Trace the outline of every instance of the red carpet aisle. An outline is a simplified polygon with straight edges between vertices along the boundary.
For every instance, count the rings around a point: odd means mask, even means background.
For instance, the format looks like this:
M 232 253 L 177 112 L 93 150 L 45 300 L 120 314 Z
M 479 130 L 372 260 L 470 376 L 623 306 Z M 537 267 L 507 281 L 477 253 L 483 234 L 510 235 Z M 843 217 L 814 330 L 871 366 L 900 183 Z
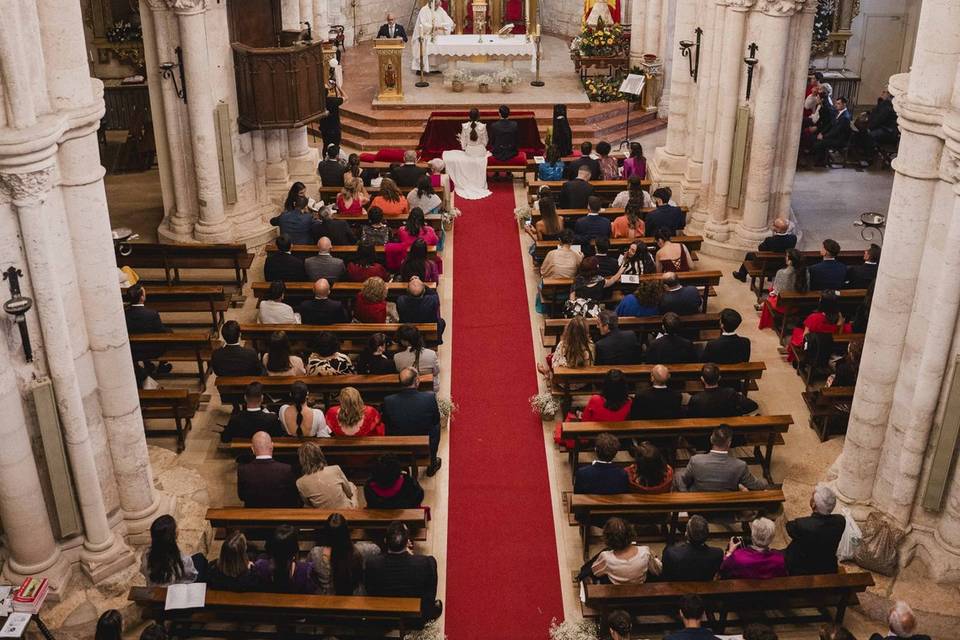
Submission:
M 492 196 L 480 201 L 457 201 L 464 214 L 457 220 L 454 264 L 452 398 L 460 407 L 450 431 L 449 508 L 445 631 L 451 640 L 545 639 L 551 618 L 563 619 L 551 503 L 541 423 L 531 411 L 527 399 L 537 391 L 524 273 L 513 215 L 515 206 L 512 183 L 491 182 Z

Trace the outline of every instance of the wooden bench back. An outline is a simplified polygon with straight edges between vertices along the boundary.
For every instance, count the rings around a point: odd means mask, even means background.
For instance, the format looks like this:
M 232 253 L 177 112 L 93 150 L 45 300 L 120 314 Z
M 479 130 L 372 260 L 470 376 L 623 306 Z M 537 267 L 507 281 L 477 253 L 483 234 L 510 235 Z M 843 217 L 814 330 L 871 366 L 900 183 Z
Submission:
M 334 245 L 331 249 L 331 255 L 348 261 L 355 258 L 357 250 L 357 245 Z M 316 245 L 295 244 L 291 246 L 291 252 L 295 255 L 305 258 L 316 256 L 318 252 Z M 272 243 L 265 248 L 268 254 L 277 253 L 276 245 Z M 377 254 L 382 257 L 385 253 L 385 249 L 383 245 L 377 245 L 376 250 Z M 436 246 L 428 246 L 427 249 L 428 254 L 436 254 Z
M 322 529 L 326 526 L 327 519 L 335 513 L 343 516 L 352 527 L 384 530 L 393 522 L 402 522 L 412 529 L 420 529 L 428 527 L 425 509 L 334 509 L 298 508 L 272 508 L 268 509 L 233 507 L 226 508 L 208 508 L 205 518 L 215 527 L 244 529 L 255 528 L 274 528 L 283 524 L 294 526 L 302 531 Z
M 354 282 L 336 282 L 331 289 L 331 297 L 338 299 L 353 299 L 361 290 L 364 283 Z M 313 282 L 287 282 L 285 283 L 287 296 L 301 298 L 313 296 Z M 395 301 L 401 295 L 405 294 L 407 290 L 407 283 L 401 282 L 388 282 L 387 287 L 387 300 Z M 256 298 L 261 299 L 268 293 L 271 286 L 271 282 L 252 282 L 251 289 Z M 436 289 L 436 283 L 424 283 L 427 288 Z
M 650 374 L 655 364 L 636 364 L 634 365 L 597 365 L 579 368 L 558 367 L 554 369 L 553 376 L 554 385 L 562 390 L 572 385 L 590 384 L 601 385 L 609 369 L 616 368 L 622 371 L 628 382 L 644 385 L 649 383 Z M 757 380 L 761 378 L 766 368 L 764 361 L 717 365 L 720 371 L 721 380 L 729 382 Z M 685 364 L 672 364 L 668 366 L 671 375 L 670 384 L 700 380 L 702 363 L 687 363 Z
M 618 253 L 626 250 L 634 241 L 641 241 L 655 252 L 656 248 L 656 240 L 652 237 L 644 237 L 642 238 L 618 238 L 610 240 L 610 244 L 611 250 Z M 685 245 L 689 251 L 694 253 L 700 250 L 702 245 L 703 237 L 698 235 L 684 235 L 671 238 L 672 242 Z M 535 251 L 537 256 L 541 258 L 545 256 L 549 251 L 558 247 L 560 243 L 556 240 L 542 240 L 537 242 Z
M 691 418 L 625 421 L 615 422 L 563 422 L 562 427 L 563 438 L 592 438 L 602 433 L 611 433 L 621 438 L 634 437 L 653 438 L 677 436 L 688 436 L 707 435 L 721 425 L 727 425 L 735 434 L 776 432 L 785 433 L 794 422 L 791 415 L 772 415 L 770 416 L 736 416 L 721 418 Z
M 662 316 L 649 316 L 645 317 L 619 317 L 619 329 L 630 330 L 642 333 L 658 332 L 662 327 Z M 710 330 L 719 328 L 719 313 L 708 313 L 706 314 L 694 314 L 680 317 L 681 325 L 681 331 L 690 330 Z M 544 335 L 551 336 L 560 336 L 571 319 L 567 318 L 546 318 L 544 324 Z M 592 328 L 598 326 L 598 320 L 594 318 L 587 318 L 587 324 Z
M 129 266 L 135 269 L 164 269 L 166 280 L 172 282 L 179 280 L 179 271 L 187 269 L 206 270 L 231 270 L 235 272 L 234 282 L 241 283 L 246 280 L 246 270 L 250 268 L 255 256 L 242 244 L 174 244 L 135 242 L 127 245 L 132 249 L 129 255 L 121 255 L 118 249 L 115 253 L 118 266 Z
M 301 381 L 307 384 L 311 393 L 319 395 L 326 406 L 330 405 L 343 387 L 356 387 L 368 404 L 376 404 L 382 401 L 385 396 L 399 392 L 402 388 L 396 375 L 335 375 L 333 376 L 254 376 L 220 377 L 216 378 L 216 385 L 221 396 L 242 394 L 249 383 L 255 381 L 262 382 L 264 393 L 275 398 L 285 398 L 289 395 L 292 382 Z M 421 375 L 419 381 L 419 390 L 433 390 L 433 375 Z
M 713 492 L 674 492 L 650 494 L 635 493 L 607 495 L 575 494 L 570 495 L 570 511 L 607 516 L 648 513 L 653 514 L 661 514 L 681 512 L 708 512 L 750 510 L 779 505 L 786 500 L 782 490 Z
M 308 343 L 322 332 L 329 332 L 334 334 L 342 340 L 364 341 L 374 334 L 383 332 L 389 336 L 394 336 L 401 325 L 394 323 L 345 323 L 328 325 L 278 324 L 266 324 L 252 323 L 250 324 L 241 324 L 241 333 L 244 339 L 255 342 L 262 341 L 264 344 L 258 345 L 260 352 L 265 351 L 265 343 L 273 332 L 284 331 L 292 344 L 299 344 Z M 439 339 L 437 323 L 419 323 L 414 325 L 420 332 L 426 343 L 435 345 Z

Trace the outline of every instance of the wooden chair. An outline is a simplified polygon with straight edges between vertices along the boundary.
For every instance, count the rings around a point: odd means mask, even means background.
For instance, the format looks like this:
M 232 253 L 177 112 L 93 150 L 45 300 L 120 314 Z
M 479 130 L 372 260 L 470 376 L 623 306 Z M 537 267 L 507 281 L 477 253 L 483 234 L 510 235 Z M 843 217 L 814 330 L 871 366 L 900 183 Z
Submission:
M 184 389 L 157 389 L 151 390 L 139 389 L 139 398 L 141 410 L 144 421 L 165 419 L 174 421 L 178 454 L 184 450 L 186 434 L 192 429 L 192 420 L 199 408 L 201 394 Z M 146 429 L 147 435 L 156 434 L 167 434 L 171 433 L 169 429 L 164 430 Z

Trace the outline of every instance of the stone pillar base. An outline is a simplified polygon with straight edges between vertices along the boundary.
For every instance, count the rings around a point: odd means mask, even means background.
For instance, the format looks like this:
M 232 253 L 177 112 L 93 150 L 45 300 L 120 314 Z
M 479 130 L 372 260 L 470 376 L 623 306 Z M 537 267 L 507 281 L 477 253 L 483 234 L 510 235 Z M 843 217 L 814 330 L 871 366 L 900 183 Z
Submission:
M 55 554 L 49 561 L 38 565 L 21 567 L 9 559 L 5 563 L 0 577 L 5 582 L 16 585 L 21 583 L 28 577 L 42 577 L 47 579 L 49 591 L 48 600 L 60 602 L 70 582 L 72 568 L 69 559 L 57 549 Z
M 193 236 L 196 241 L 208 243 L 229 243 L 234 241 L 234 235 L 233 230 L 228 220 L 224 219 L 223 221 L 214 225 L 205 224 L 202 220 L 198 221 L 194 228 Z
M 292 156 L 287 159 L 288 178 L 291 183 L 295 181 L 303 182 L 307 186 L 309 194 L 312 187 L 319 187 L 319 177 L 317 173 L 317 167 L 320 159 L 319 154 L 319 150 L 311 147 L 307 153 L 297 156 Z
M 731 238 L 731 242 L 739 246 L 747 248 L 755 247 L 764 239 L 769 235 L 769 230 L 765 227 L 761 229 L 756 229 L 745 226 L 742 220 L 736 224 L 734 231 L 735 235 Z
M 680 185 L 687 164 L 687 160 L 686 156 L 680 156 L 671 154 L 666 151 L 666 147 L 659 147 L 655 150 L 653 162 L 651 164 L 651 173 L 652 181 L 661 186 L 665 185 L 675 187 Z
M 196 242 L 193 235 L 193 228 L 191 227 L 189 231 L 185 233 L 180 233 L 175 231 L 165 223 L 161 223 L 157 230 L 158 237 L 161 242 L 183 244 Z
M 709 217 L 703 228 L 703 233 L 705 237 L 717 243 L 724 244 L 728 243 L 731 233 L 730 224 L 726 221 L 719 222 Z
M 273 240 L 276 236 L 277 228 L 269 224 L 269 219 L 278 214 L 282 205 L 272 203 L 275 198 L 271 197 L 271 202 L 256 205 L 243 211 L 234 211 L 229 214 L 233 227 L 235 242 L 244 244 L 250 247 L 260 246 Z M 286 195 L 286 188 L 280 198 L 281 204 Z
M 90 550 L 85 547 L 80 551 L 80 567 L 83 573 L 95 584 L 107 579 L 136 562 L 136 558 L 133 552 L 119 536 L 114 535 L 111 543 L 105 550 Z
M 286 162 L 281 161 L 274 163 L 268 162 L 266 166 L 266 178 L 268 186 L 283 185 L 289 187 L 290 176 Z
M 683 202 L 689 206 L 693 204 L 700 195 L 703 163 L 699 161 L 690 160 L 687 164 L 683 175 L 680 180 L 680 193 L 673 196 L 678 203 Z
M 172 514 L 175 504 L 173 497 L 169 494 L 157 491 L 155 493 L 156 501 L 150 508 L 139 514 L 123 512 L 127 543 L 136 546 L 150 544 L 150 538 L 149 530 L 153 521 L 162 515 Z

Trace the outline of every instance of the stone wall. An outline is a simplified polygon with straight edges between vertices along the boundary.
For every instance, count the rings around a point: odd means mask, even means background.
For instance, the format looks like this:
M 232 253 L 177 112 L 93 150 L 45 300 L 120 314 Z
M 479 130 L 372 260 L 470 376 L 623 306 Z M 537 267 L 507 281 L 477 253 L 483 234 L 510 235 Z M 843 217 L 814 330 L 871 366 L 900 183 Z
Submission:
M 572 38 L 580 32 L 584 5 L 582 0 L 540 0 L 541 25 L 544 32 Z

